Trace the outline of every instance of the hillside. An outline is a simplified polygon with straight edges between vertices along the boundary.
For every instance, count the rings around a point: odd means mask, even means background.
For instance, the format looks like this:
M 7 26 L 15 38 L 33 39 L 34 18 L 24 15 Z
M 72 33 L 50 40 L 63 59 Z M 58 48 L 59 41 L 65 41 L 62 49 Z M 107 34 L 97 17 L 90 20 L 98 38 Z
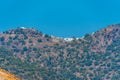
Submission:
M 21 80 L 19 79 L 12 74 L 4 70 L 0 69 L 0 80 Z
M 94 33 L 95 34 L 87 34 L 83 37 L 85 38 L 80 38 L 78 39 L 74 38 L 70 41 L 66 41 L 65 39 L 61 39 L 54 37 L 48 35 L 31 28 L 32 29 L 27 29 L 19 28 L 13 29 L 6 31 L 1 34 L 0 35 L 0 67 L 16 75 L 23 80 L 119 80 L 120 78 L 120 28 L 120 24 L 115 24 L 117 25 L 111 25 Z

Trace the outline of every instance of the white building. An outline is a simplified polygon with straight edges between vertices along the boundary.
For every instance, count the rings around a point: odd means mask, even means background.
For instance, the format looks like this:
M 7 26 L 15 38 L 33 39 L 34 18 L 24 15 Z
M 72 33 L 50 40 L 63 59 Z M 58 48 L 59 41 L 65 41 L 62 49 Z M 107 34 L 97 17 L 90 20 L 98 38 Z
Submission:
M 64 38 L 65 41 L 73 41 L 75 39 L 71 38 Z
M 19 27 L 22 29 L 27 29 L 24 27 Z

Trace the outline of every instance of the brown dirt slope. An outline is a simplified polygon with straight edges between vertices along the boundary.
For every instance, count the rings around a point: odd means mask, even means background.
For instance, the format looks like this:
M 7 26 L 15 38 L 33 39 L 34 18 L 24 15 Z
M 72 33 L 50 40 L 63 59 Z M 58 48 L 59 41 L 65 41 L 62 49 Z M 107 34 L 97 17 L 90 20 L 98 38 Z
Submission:
M 0 80 L 21 80 L 12 74 L 2 69 L 0 69 Z

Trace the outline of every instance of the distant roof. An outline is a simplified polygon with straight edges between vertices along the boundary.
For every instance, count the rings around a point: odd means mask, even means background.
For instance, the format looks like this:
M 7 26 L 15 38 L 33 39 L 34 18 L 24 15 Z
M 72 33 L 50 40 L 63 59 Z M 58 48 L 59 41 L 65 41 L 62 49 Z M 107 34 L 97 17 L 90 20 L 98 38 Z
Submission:
M 19 28 L 26 29 L 25 27 L 21 27 Z

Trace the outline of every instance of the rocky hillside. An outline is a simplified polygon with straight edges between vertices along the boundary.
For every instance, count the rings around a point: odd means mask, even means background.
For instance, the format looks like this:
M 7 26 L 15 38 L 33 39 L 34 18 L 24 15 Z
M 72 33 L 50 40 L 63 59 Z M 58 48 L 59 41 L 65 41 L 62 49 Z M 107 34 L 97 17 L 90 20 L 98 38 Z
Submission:
M 21 80 L 18 78 L 14 75 L 4 70 L 0 69 L 0 80 Z
M 13 29 L 6 31 L 1 34 L 0 35 L 0 67 L 9 71 L 12 73 L 16 74 L 17 76 L 23 80 L 119 80 L 120 78 L 120 24 L 115 24 L 117 25 L 112 25 L 98 31 L 93 34 L 87 34 L 83 37 L 85 38 L 80 38 L 78 39 L 74 38 L 70 41 L 68 41 L 54 37 L 52 37 L 46 34 L 44 34 L 34 29 L 27 29 L 19 28 Z

